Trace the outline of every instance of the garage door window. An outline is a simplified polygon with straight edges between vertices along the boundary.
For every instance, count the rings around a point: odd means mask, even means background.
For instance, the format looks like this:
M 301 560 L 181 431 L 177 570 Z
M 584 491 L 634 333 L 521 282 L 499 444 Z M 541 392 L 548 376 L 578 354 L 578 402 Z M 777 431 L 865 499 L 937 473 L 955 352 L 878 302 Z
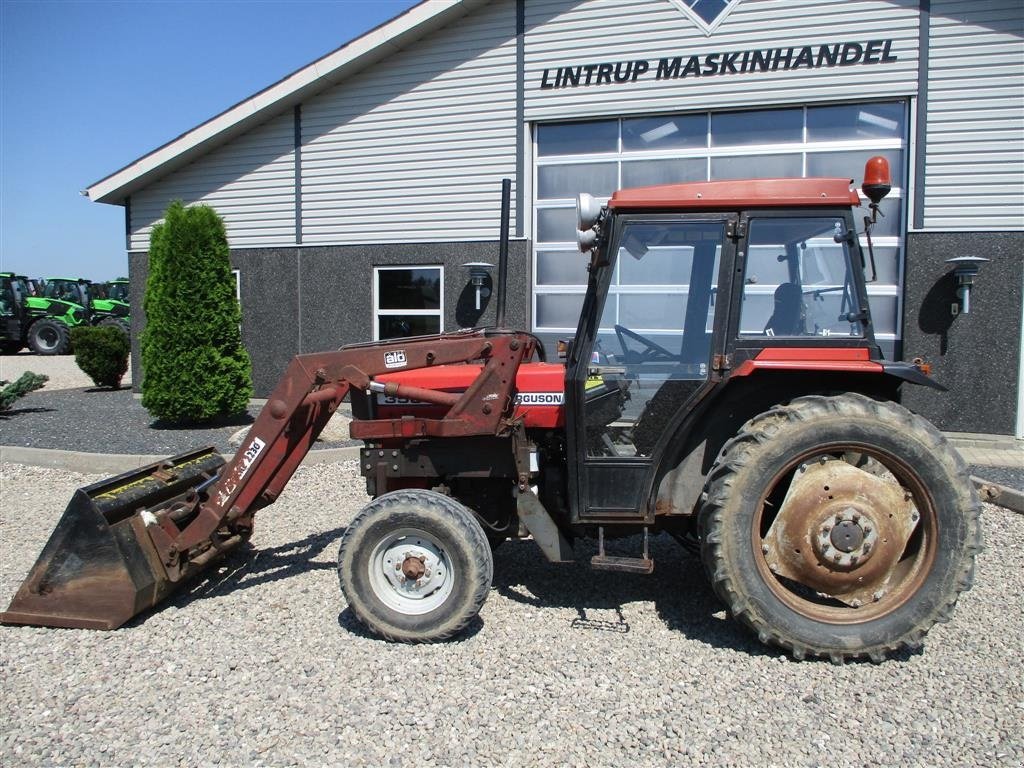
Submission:
M 853 177 L 858 187 L 866 158 L 879 153 L 887 158 L 893 173 L 893 191 L 882 204 L 883 215 L 872 232 L 879 278 L 868 286 L 876 337 L 891 356 L 900 335 L 904 232 L 907 141 L 906 102 L 884 102 L 727 112 L 709 112 L 574 123 L 539 124 L 535 130 L 536 158 L 534 241 L 534 330 L 544 339 L 566 338 L 574 333 L 587 279 L 586 259 L 580 255 L 575 242 L 575 195 L 583 191 L 605 199 L 616 189 L 658 184 L 754 177 Z

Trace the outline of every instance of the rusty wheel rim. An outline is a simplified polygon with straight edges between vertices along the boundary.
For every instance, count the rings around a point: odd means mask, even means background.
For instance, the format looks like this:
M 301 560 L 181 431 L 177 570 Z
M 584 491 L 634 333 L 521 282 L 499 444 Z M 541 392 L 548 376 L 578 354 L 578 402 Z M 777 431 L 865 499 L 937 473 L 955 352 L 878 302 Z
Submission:
M 903 606 L 921 588 L 934 562 L 938 530 L 935 506 L 921 481 L 905 462 L 872 446 L 845 442 L 818 446 L 799 455 L 772 478 L 753 515 L 751 541 L 753 557 L 762 580 L 786 607 L 809 619 L 832 624 L 857 624 L 880 618 Z M 850 484 L 869 487 L 864 499 L 850 492 Z M 825 469 L 833 470 L 829 480 L 840 478 L 836 488 L 823 482 Z

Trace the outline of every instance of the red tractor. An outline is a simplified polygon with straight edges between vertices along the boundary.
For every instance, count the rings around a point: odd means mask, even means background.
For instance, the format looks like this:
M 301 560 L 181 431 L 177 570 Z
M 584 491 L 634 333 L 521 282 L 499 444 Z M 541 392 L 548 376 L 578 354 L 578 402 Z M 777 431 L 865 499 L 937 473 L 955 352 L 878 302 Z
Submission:
M 256 511 L 274 502 L 343 398 L 351 398 L 351 437 L 365 441 L 359 463 L 372 499 L 345 530 L 339 558 L 340 585 L 351 610 L 372 631 L 392 641 L 438 641 L 457 635 L 475 617 L 491 588 L 493 547 L 508 538 L 532 537 L 549 561 L 573 561 L 575 539 L 597 539 L 593 568 L 643 574 L 653 571 L 647 537 L 662 532 L 698 547 L 715 590 L 732 615 L 766 641 L 803 656 L 881 660 L 890 652 L 917 646 L 934 622 L 948 619 L 960 592 L 969 588 L 980 541 L 979 503 L 959 457 L 934 427 L 897 404 L 904 384 L 935 387 L 924 365 L 884 360 L 874 338 L 854 209 L 861 201 L 847 179 L 794 179 L 690 183 L 616 192 L 604 207 L 581 195 L 579 207 L 580 246 L 589 256 L 589 280 L 576 335 L 565 350 L 565 362 L 546 362 L 542 343 L 533 334 L 497 327 L 364 344 L 294 358 L 235 457 L 228 463 L 206 448 L 80 490 L 3 618 L 3 622 L 111 629 L 155 604 L 177 585 L 251 535 Z M 871 202 L 868 231 L 889 183 L 884 159 L 870 160 L 863 190 Z M 608 555 L 606 541 L 626 536 L 636 549 L 629 557 Z

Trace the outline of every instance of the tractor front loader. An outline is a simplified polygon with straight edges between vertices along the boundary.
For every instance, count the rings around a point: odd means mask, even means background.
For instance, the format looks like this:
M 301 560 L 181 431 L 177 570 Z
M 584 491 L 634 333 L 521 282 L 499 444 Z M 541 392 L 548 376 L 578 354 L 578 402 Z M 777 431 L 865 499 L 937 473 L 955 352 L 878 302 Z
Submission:
M 351 611 L 376 634 L 398 642 L 438 641 L 457 635 L 475 617 L 490 590 L 494 548 L 509 538 L 532 538 L 549 562 L 575 561 L 577 539 L 597 541 L 591 567 L 641 577 L 655 568 L 647 547 L 650 534 L 664 533 L 700 550 L 709 580 L 732 616 L 762 639 L 794 655 L 881 661 L 892 652 L 918 646 L 934 622 L 948 620 L 959 594 L 970 587 L 980 540 L 979 504 L 962 461 L 936 429 L 898 404 L 904 385 L 938 389 L 925 364 L 885 361 L 875 340 L 864 272 L 871 262 L 870 229 L 889 184 L 885 160 L 869 160 L 863 190 L 872 212 L 859 223 L 853 213 L 862 201 L 847 179 L 785 179 L 689 183 L 616 192 L 605 206 L 584 195 L 578 202 L 579 248 L 590 257 L 588 285 L 575 337 L 564 346 L 565 362 L 546 362 L 541 340 L 522 330 L 479 329 L 366 344 L 294 358 L 235 457 L 225 465 L 209 448 L 79 490 L 1 621 L 64 627 L 116 628 L 251 535 L 255 514 L 277 498 L 343 397 L 352 400 L 351 437 L 364 441 L 359 464 L 371 501 L 345 529 L 337 565 L 341 587 Z M 499 265 L 498 317 L 503 318 L 504 269 Z
M 373 377 L 388 371 L 400 358 L 408 368 L 484 361 L 475 382 L 460 395 L 397 385 L 379 388 L 396 396 L 436 402 L 450 409 L 442 420 L 412 419 L 364 420 L 353 426 L 353 436 L 369 440 L 390 441 L 413 438 L 463 438 L 498 435 L 510 429 L 503 404 L 510 401 L 514 372 L 536 343 L 527 333 L 480 331 L 350 347 L 338 351 L 295 357 L 251 429 L 245 445 L 227 465 L 213 448 L 200 449 L 104 481 L 77 491 L 38 560 L 0 622 L 76 628 L 113 629 L 162 600 L 176 586 L 249 537 L 255 512 L 275 501 L 346 394 L 358 400 L 374 387 Z M 486 408 L 475 407 L 482 397 L 488 399 Z

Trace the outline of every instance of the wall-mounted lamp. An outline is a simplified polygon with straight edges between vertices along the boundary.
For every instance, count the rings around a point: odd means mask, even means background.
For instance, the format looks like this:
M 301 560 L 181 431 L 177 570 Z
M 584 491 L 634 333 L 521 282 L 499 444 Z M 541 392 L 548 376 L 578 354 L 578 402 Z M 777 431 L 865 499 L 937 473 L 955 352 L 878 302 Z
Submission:
M 951 312 L 954 317 L 960 314 L 970 314 L 970 300 L 972 287 L 974 283 L 974 279 L 978 272 L 981 264 L 991 261 L 987 258 L 972 256 L 964 256 L 947 259 L 946 263 L 955 265 L 954 275 L 957 283 L 957 301 L 951 305 Z
M 475 287 L 475 308 L 478 312 L 481 308 L 481 297 L 486 298 L 490 296 L 491 292 L 489 288 L 484 286 L 489 276 L 489 271 L 495 265 L 485 262 L 471 262 L 463 265 L 469 272 L 471 284 Z

